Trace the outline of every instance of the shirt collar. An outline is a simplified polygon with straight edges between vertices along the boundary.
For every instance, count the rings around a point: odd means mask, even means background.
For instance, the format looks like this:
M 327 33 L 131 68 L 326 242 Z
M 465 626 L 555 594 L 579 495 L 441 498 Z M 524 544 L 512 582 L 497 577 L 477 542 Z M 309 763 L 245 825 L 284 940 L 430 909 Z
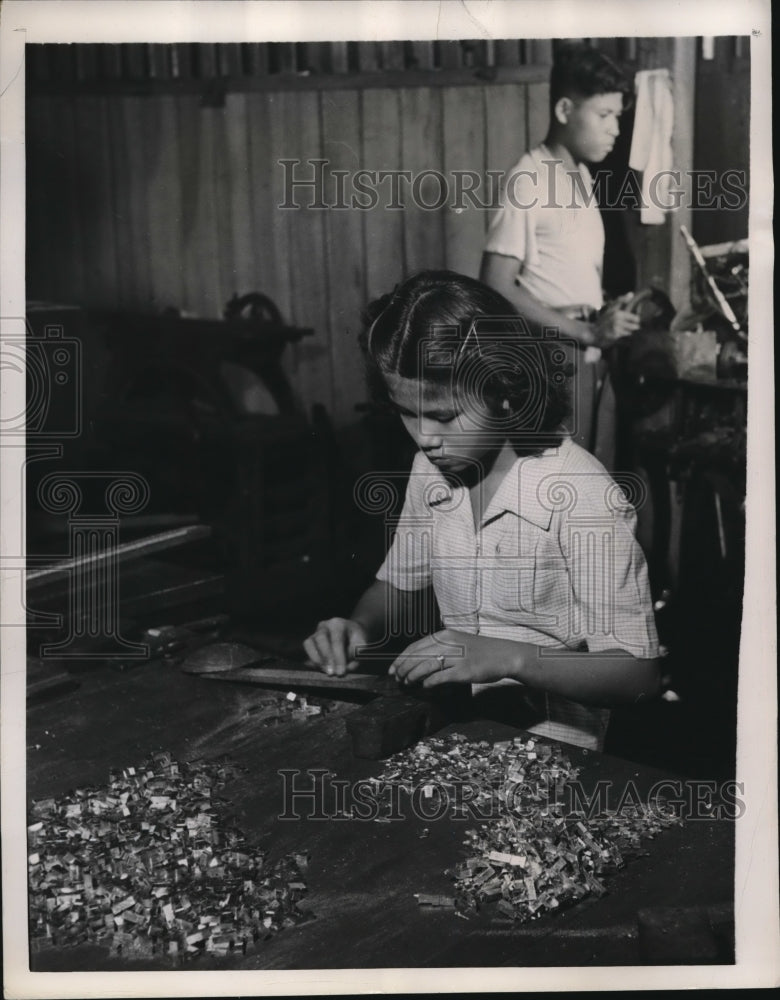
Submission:
M 540 486 L 544 478 L 560 472 L 563 460 L 562 451 L 567 446 L 565 440 L 559 447 L 549 449 L 540 455 L 517 458 L 500 483 L 483 516 L 483 525 L 504 512 L 512 513 L 544 530 L 549 529 L 553 514 L 552 505 L 542 503 Z M 428 498 L 428 505 L 434 508 L 442 506 L 452 495 L 453 489 L 437 469 L 437 481 Z
M 544 530 L 549 530 L 553 512 L 550 505 L 546 505 L 541 501 L 539 488 L 543 479 L 559 470 L 561 463 L 559 448 L 554 448 L 540 455 L 518 458 L 508 471 L 490 502 L 485 513 L 484 522 L 504 511 L 512 513 Z

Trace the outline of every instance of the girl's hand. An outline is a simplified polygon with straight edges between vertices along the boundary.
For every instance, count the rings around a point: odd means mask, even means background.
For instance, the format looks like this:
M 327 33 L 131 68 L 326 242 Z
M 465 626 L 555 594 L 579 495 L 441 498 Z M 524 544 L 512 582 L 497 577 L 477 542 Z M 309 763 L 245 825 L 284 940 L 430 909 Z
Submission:
M 341 676 L 356 669 L 356 649 L 368 643 L 364 627 L 354 620 L 341 618 L 332 618 L 318 624 L 316 631 L 304 641 L 303 647 L 311 663 L 329 675 Z
M 449 629 L 445 629 L 411 644 L 390 666 L 389 673 L 405 684 L 421 684 L 426 688 L 454 682 L 486 683 L 509 677 L 520 679 L 519 674 L 524 644 L 509 640 L 472 635 Z

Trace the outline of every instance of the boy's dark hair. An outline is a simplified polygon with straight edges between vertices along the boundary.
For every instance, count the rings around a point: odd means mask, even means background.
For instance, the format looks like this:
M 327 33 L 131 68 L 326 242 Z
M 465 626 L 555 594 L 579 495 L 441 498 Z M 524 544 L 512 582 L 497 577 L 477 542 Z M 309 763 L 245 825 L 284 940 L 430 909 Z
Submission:
M 621 69 L 607 56 L 597 49 L 585 44 L 562 45 L 556 52 L 553 63 L 550 80 L 550 105 L 552 109 L 561 97 L 585 98 L 608 93 L 622 93 L 624 109 L 628 107 L 633 97 L 632 86 Z
M 568 370 L 559 340 L 543 335 L 537 326 L 524 319 L 501 294 L 479 281 L 451 271 L 422 271 L 403 282 L 390 293 L 370 304 L 364 315 L 365 327 L 360 339 L 366 358 L 369 385 L 378 401 L 388 401 L 385 376 L 391 374 L 452 389 L 462 401 L 465 395 L 487 407 L 500 420 L 495 426 L 505 431 L 520 454 L 535 454 L 563 439 L 562 421 L 570 412 L 567 381 Z M 506 400 L 510 411 L 502 409 Z

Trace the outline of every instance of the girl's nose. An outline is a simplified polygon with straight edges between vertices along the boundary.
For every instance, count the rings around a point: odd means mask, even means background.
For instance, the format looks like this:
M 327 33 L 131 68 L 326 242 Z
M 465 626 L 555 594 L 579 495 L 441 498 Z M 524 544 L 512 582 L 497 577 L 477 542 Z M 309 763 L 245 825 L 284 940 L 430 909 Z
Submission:
M 420 447 L 426 450 L 435 450 L 441 447 L 442 443 L 442 434 L 439 425 L 432 425 L 426 421 L 421 421 L 418 430 L 418 439 Z

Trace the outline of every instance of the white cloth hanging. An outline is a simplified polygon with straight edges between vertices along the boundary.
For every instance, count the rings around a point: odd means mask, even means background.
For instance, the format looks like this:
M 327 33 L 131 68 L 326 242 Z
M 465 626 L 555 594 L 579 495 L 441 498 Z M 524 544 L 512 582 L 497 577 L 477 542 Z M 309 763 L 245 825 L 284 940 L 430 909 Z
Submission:
M 638 71 L 635 78 L 636 108 L 629 163 L 631 168 L 642 172 L 642 205 L 640 215 L 641 222 L 645 224 L 663 224 L 666 212 L 671 208 L 674 202 L 669 196 L 672 180 L 670 174 L 663 171 L 672 171 L 673 159 L 671 141 L 674 122 L 674 108 L 671 78 L 668 68 Z

